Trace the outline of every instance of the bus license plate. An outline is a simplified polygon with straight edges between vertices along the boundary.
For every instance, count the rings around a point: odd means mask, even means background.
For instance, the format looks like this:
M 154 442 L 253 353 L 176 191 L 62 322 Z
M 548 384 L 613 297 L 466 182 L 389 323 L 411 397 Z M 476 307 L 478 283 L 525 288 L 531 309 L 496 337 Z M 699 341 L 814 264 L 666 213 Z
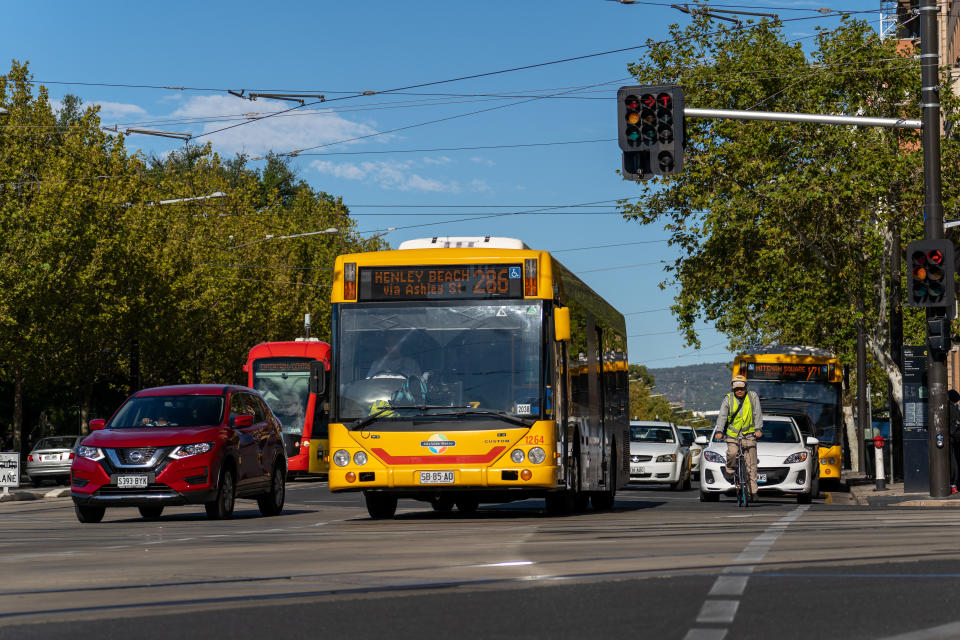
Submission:
M 455 480 L 455 475 L 453 471 L 428 471 L 426 472 L 420 471 L 420 484 L 452 484 Z
M 116 477 L 116 484 L 118 488 L 146 488 L 148 485 L 148 475 L 121 475 Z
M 757 478 L 757 483 L 766 483 L 767 481 L 767 474 L 765 473 L 758 473 Z

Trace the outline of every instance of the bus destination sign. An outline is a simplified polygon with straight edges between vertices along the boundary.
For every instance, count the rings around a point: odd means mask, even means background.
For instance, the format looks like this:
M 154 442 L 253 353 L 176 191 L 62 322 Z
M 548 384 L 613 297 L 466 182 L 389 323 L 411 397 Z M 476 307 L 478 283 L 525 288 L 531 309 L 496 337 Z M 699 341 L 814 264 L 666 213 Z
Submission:
M 829 372 L 829 365 L 825 364 L 781 363 L 761 363 L 747 362 L 746 367 L 746 375 L 747 379 L 768 380 L 807 381 L 826 382 L 830 381 Z
M 520 264 L 489 264 L 484 265 L 379 266 L 359 268 L 358 301 L 473 299 L 523 298 L 522 268 Z

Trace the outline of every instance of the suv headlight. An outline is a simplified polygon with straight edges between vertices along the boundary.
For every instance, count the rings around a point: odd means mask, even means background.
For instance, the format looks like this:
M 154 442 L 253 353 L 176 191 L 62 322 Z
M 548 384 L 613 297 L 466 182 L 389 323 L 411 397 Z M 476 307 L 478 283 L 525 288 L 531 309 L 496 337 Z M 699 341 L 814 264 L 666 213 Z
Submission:
M 655 462 L 675 462 L 677 458 L 676 454 L 664 454 L 666 455 L 661 455 L 656 458 Z
M 334 463 L 338 466 L 343 467 L 348 465 L 350 460 L 350 456 L 347 451 L 342 449 L 337 451 L 333 454 L 333 459 Z
M 807 459 L 808 454 L 806 451 L 802 451 L 790 455 L 784 460 L 784 464 L 794 464 L 798 463 L 803 462 Z
M 726 461 L 724 456 L 714 451 L 710 450 L 704 450 L 703 455 L 704 459 L 710 462 L 714 463 L 725 464 Z
M 98 461 L 104 459 L 104 454 L 100 448 L 80 445 L 76 449 L 76 456 L 84 458 L 94 461 Z
M 211 442 L 204 442 L 177 446 L 169 455 L 170 458 L 177 459 L 185 458 L 209 452 L 215 444 Z

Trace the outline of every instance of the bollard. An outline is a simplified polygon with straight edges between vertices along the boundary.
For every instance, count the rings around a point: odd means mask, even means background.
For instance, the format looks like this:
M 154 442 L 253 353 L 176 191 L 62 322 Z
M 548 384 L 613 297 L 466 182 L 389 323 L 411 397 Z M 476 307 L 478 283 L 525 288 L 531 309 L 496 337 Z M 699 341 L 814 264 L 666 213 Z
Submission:
M 886 490 L 885 482 L 884 463 L 883 455 L 884 439 L 882 435 L 878 435 L 874 437 L 875 455 L 875 480 L 876 482 L 875 491 L 881 491 Z

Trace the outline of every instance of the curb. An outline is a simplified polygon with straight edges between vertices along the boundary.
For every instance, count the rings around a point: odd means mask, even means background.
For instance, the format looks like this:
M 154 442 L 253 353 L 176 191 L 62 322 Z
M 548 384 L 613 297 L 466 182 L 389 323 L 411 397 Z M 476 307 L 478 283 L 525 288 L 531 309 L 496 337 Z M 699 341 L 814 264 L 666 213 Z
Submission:
M 63 498 L 65 492 L 69 498 L 70 487 L 61 487 L 44 492 L 26 491 L 22 491 L 5 495 L 0 495 L 0 503 L 6 502 L 25 501 L 29 501 L 41 499 L 50 499 Z

